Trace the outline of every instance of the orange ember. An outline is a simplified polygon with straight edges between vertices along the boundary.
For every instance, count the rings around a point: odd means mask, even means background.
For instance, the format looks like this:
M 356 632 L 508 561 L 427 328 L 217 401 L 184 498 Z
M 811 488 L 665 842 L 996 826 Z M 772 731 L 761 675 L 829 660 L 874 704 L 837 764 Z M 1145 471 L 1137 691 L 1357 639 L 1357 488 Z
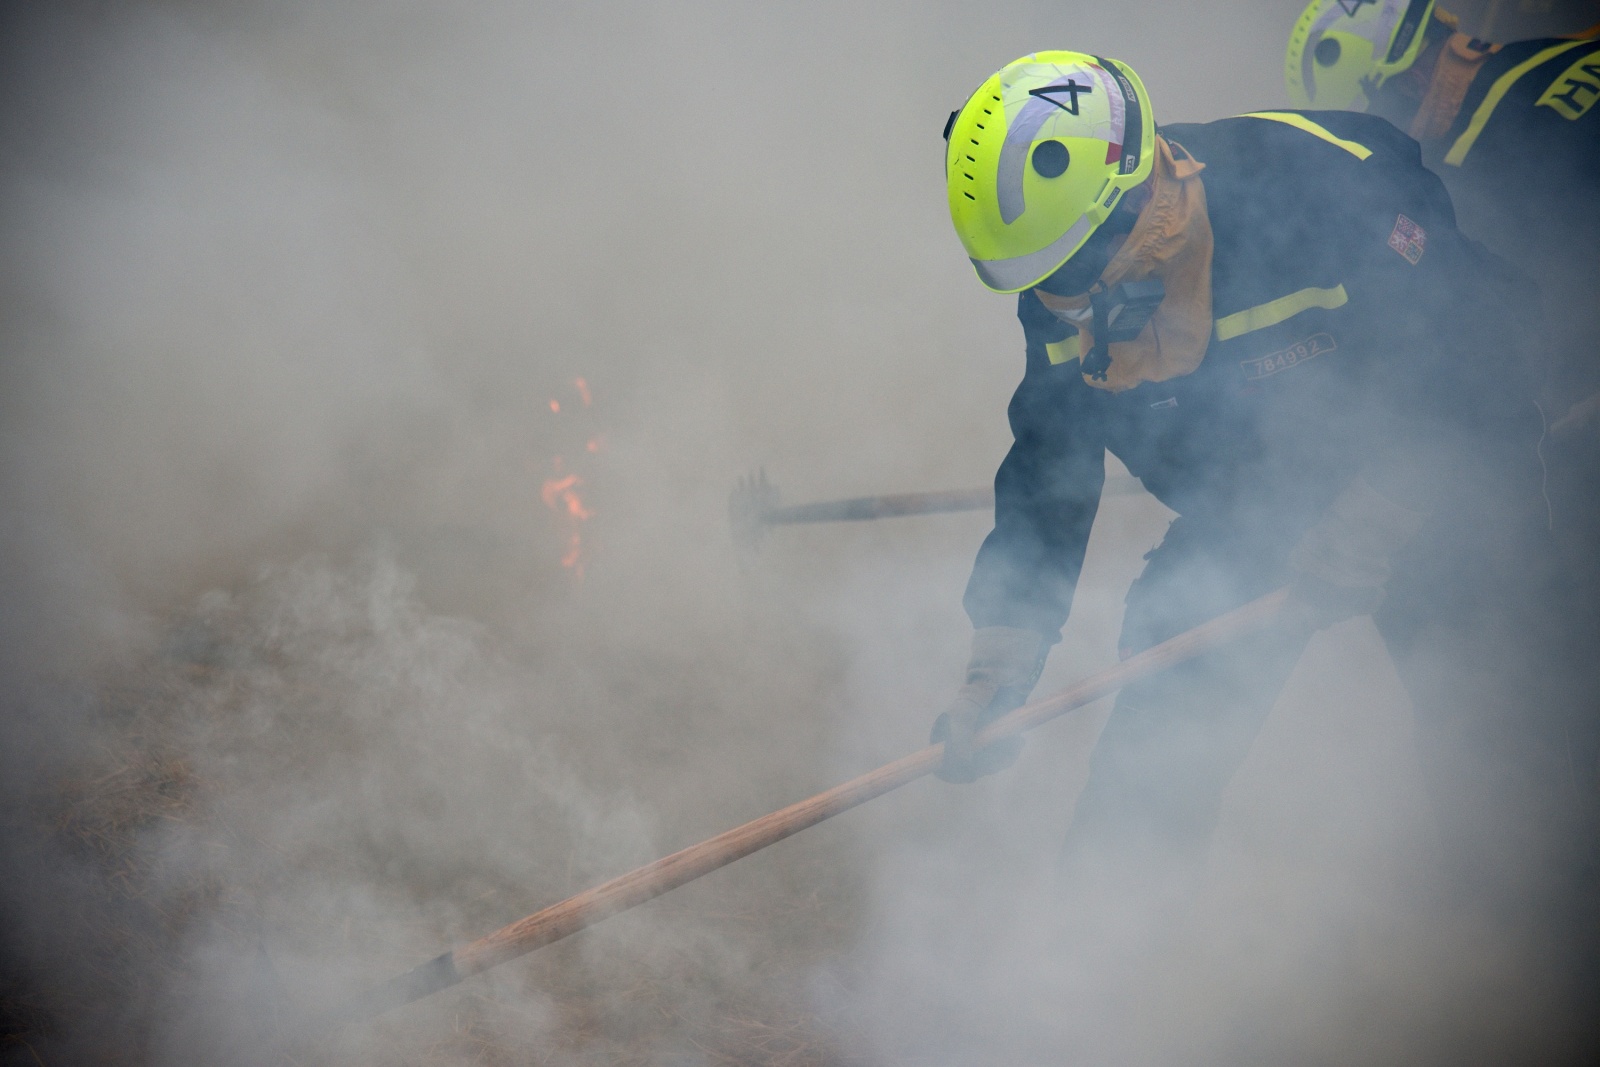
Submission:
M 581 482 L 577 475 L 568 475 L 562 478 L 546 480 L 541 489 L 541 498 L 547 507 L 554 509 L 559 507 L 558 502 L 563 494 L 568 492 L 574 488 Z
M 579 474 L 569 471 L 562 456 L 555 456 L 550 463 L 552 476 L 543 481 L 540 491 L 540 498 L 544 505 L 559 514 L 566 533 L 566 548 L 561 559 L 562 566 L 573 571 L 576 578 L 582 579 L 584 570 L 584 545 L 581 533 L 581 524 L 593 516 L 578 492 L 584 483 Z M 584 377 L 576 377 L 571 381 L 583 406 L 588 407 L 592 402 L 592 394 Z M 591 454 L 600 452 L 604 446 L 604 434 L 594 434 L 585 440 L 584 451 Z M 562 413 L 561 401 L 552 397 L 548 402 L 551 413 Z
M 561 561 L 563 567 L 574 570 L 578 577 L 582 578 L 582 542 L 578 524 L 590 518 L 593 514 L 584 504 L 577 490 L 583 483 L 577 474 L 567 474 L 562 477 L 547 479 L 541 487 L 540 496 L 543 503 L 548 507 L 563 514 L 570 525 L 567 550 Z M 562 463 L 558 457 L 554 465 L 559 472 Z
M 545 505 L 555 510 L 564 510 L 567 515 L 581 521 L 591 517 L 591 512 L 585 507 L 575 489 L 583 483 L 576 474 L 569 474 L 562 478 L 546 480 L 541 489 L 541 498 Z

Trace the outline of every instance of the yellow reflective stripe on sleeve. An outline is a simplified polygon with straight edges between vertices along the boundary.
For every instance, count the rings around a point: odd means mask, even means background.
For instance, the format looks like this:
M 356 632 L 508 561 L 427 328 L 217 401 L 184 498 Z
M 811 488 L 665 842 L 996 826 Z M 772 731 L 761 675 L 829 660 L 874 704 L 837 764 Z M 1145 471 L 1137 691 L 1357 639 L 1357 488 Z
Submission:
M 1507 71 L 1496 80 L 1474 113 L 1467 127 L 1444 157 L 1445 164 L 1459 167 L 1479 137 L 1495 108 L 1518 79 L 1534 68 L 1568 51 L 1590 45 L 1588 39 L 1565 42 L 1543 50 Z
M 1059 342 L 1047 343 L 1046 350 L 1049 361 L 1052 365 L 1057 365 L 1070 362 L 1079 358 L 1081 354 L 1080 335 L 1074 334 Z
M 1370 149 L 1360 143 L 1340 138 L 1325 128 L 1301 115 L 1285 112 L 1257 112 L 1240 116 L 1255 118 L 1283 123 L 1301 130 L 1339 147 L 1362 160 L 1367 159 L 1372 153 Z
M 1333 288 L 1307 288 L 1263 304 L 1215 320 L 1215 335 L 1220 342 L 1280 323 L 1303 311 L 1313 308 L 1334 309 L 1349 302 L 1345 287 L 1341 284 Z

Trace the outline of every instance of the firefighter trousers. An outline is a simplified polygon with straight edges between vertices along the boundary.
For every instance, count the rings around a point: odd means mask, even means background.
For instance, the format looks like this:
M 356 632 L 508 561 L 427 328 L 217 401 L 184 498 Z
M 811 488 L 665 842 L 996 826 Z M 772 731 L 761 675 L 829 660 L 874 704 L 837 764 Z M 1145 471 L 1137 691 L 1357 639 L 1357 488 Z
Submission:
M 1557 941 L 1594 926 L 1593 830 L 1586 822 L 1596 768 L 1594 673 L 1579 645 L 1589 605 L 1575 603 L 1534 495 L 1505 488 L 1537 486 L 1526 474 L 1483 465 L 1471 471 L 1396 564 L 1385 601 L 1374 617 L 1413 703 L 1416 749 L 1439 830 L 1439 884 L 1446 899 L 1531 925 Z M 1078 800 L 1063 852 L 1062 872 L 1068 893 L 1120 913 L 1126 926 L 1152 938 L 1181 913 L 1202 869 L 1224 796 L 1310 637 L 1304 629 L 1283 624 L 1123 689 L 1092 754 L 1089 778 Z M 1307 522 L 1271 520 L 1269 511 L 1236 509 L 1223 515 L 1184 515 L 1174 520 L 1128 595 L 1121 646 L 1135 653 L 1270 591 L 1288 579 L 1287 557 Z M 1360 679 L 1352 679 L 1351 696 L 1336 696 L 1324 714 L 1338 714 L 1337 699 L 1360 699 Z

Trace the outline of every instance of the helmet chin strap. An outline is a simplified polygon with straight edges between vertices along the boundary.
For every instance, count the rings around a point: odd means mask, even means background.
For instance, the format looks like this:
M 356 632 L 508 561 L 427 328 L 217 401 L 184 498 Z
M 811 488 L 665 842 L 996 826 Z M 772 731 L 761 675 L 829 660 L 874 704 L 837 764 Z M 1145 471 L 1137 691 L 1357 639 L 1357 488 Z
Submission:
M 1105 262 L 1090 284 L 1067 296 L 1039 286 L 1034 297 L 1056 316 L 1077 330 L 1081 374 L 1088 385 L 1112 392 L 1126 391 L 1144 382 L 1161 381 L 1191 373 L 1203 360 L 1213 332 L 1210 270 L 1214 245 L 1200 173 L 1204 165 L 1181 149 L 1158 137 L 1153 193 L 1123 245 Z M 1076 268 L 1073 285 L 1087 278 L 1095 264 L 1083 263 Z M 1095 242 L 1102 257 L 1113 241 L 1107 238 Z
M 1164 284 L 1157 276 L 1137 281 L 1120 282 L 1109 289 L 1097 286 L 1090 294 L 1093 328 L 1094 346 L 1082 359 L 1082 373 L 1088 377 L 1104 383 L 1111 365 L 1109 345 L 1116 342 L 1132 342 L 1138 338 L 1167 295 Z

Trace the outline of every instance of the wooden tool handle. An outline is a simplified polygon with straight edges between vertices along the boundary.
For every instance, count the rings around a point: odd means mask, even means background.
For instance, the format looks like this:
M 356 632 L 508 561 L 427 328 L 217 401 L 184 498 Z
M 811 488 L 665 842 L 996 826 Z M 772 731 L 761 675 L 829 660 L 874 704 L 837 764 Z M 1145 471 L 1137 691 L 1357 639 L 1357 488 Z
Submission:
M 334 1024 L 373 1015 L 425 996 L 506 961 L 549 944 L 664 893 L 935 770 L 943 760 L 943 744 L 929 746 L 843 784 L 657 860 L 541 910 L 441 956 L 368 991 L 322 1021 Z M 1053 696 L 1022 706 L 986 727 L 975 740 L 984 744 L 1018 734 L 1103 697 L 1132 682 L 1263 627 L 1277 615 L 1288 594 L 1282 588 L 1089 677 Z

